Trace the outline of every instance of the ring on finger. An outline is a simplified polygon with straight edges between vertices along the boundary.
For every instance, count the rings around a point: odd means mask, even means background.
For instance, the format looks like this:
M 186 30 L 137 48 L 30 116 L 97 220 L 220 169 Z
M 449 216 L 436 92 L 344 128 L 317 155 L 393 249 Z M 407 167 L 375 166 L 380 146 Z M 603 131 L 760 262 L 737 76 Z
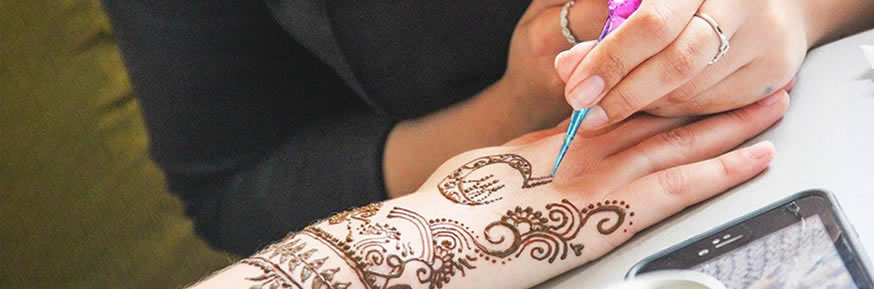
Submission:
M 718 37 L 720 41 L 720 45 L 719 50 L 716 55 L 708 64 L 709 65 L 715 64 L 724 57 L 727 53 L 730 47 L 729 41 L 716 21 L 712 17 L 705 13 L 700 13 L 700 12 L 693 15 L 705 21 L 714 30 Z
M 569 8 L 575 4 L 575 0 L 568 0 L 564 5 L 560 13 L 560 24 L 562 29 L 562 33 L 565 38 L 570 44 L 574 45 L 579 42 L 573 35 L 569 27 L 569 23 L 568 16 Z

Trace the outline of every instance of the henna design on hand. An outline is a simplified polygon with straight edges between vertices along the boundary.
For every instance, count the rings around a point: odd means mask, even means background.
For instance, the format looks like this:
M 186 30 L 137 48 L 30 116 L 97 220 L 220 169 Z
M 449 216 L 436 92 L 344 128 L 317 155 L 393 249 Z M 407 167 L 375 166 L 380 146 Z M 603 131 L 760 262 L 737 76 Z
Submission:
M 477 179 L 469 179 L 468 177 L 474 172 L 484 167 L 499 164 L 505 164 L 516 170 L 521 174 L 522 180 L 522 189 L 530 188 L 549 183 L 553 180 L 551 176 L 537 177 L 532 177 L 532 167 L 530 162 L 521 156 L 514 154 L 502 154 L 482 157 L 473 160 L 463 165 L 459 168 L 455 170 L 438 184 L 438 189 L 444 197 L 456 203 L 473 206 L 489 204 L 502 199 L 502 197 L 493 197 L 492 195 L 505 187 L 499 180 L 494 178 L 494 175 L 490 175 Z
M 353 242 L 338 238 L 317 226 L 310 226 L 303 232 L 333 249 L 352 269 L 366 288 L 385 289 L 413 288 L 412 281 L 432 288 L 441 288 L 457 275 L 465 276 L 467 271 L 475 269 L 478 262 L 505 264 L 526 255 L 536 260 L 551 263 L 557 260 L 565 260 L 571 252 L 574 256 L 581 257 L 584 244 L 574 241 L 591 218 L 598 218 L 595 228 L 601 235 L 609 235 L 615 232 L 635 215 L 624 201 L 610 200 L 591 204 L 581 209 L 565 199 L 560 202 L 547 204 L 545 212 L 528 207 L 510 210 L 498 220 L 487 225 L 480 234 L 461 222 L 444 218 L 427 219 L 417 213 L 407 209 L 395 207 L 387 214 L 387 219 L 403 221 L 394 225 L 376 223 L 364 218 L 354 219 L 362 223 L 354 230 L 347 228 L 350 235 L 354 235 Z M 415 236 L 405 235 L 405 240 L 395 226 L 402 225 L 415 228 Z M 330 227 L 353 219 L 342 217 L 341 221 L 331 218 L 324 226 Z M 375 207 L 373 214 L 380 208 Z

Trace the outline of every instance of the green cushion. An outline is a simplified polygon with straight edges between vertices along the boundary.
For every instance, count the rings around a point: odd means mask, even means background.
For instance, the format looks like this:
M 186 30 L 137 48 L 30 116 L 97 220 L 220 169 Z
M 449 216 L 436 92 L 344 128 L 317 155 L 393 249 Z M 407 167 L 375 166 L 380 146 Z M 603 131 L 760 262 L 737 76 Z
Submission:
M 160 172 L 147 157 L 147 140 L 137 103 L 132 94 L 117 47 L 112 41 L 109 26 L 97 0 L 65 0 L 61 1 L 0 1 L 0 154 L 0 266 L 0 288 L 175 288 L 195 281 L 205 274 L 229 264 L 233 258 L 211 250 L 192 234 L 191 223 L 183 216 L 180 202 L 166 191 Z

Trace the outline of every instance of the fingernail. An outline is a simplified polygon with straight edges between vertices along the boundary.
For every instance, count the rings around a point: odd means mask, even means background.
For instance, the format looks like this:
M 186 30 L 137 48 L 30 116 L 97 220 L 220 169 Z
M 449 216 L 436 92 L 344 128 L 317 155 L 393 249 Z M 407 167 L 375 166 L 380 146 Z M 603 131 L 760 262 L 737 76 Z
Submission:
M 605 86 L 605 82 L 600 76 L 595 75 L 587 78 L 573 88 L 569 95 L 570 97 L 571 106 L 576 110 L 582 109 L 592 105 L 597 97 L 601 94 Z
M 773 144 L 767 141 L 761 142 L 746 148 L 744 152 L 749 158 L 754 159 L 761 159 L 771 154 L 773 150 Z
M 759 101 L 761 104 L 767 106 L 767 105 L 771 105 L 777 102 L 777 101 L 782 95 L 782 93 L 778 92 L 779 93 L 774 93 L 763 99 Z
M 591 107 L 586 117 L 581 124 L 581 128 L 585 130 L 592 130 L 597 129 L 603 126 L 608 122 L 608 117 L 603 109 L 600 105 L 596 105 Z
M 594 47 L 598 40 L 592 40 L 585 42 L 579 43 L 567 50 L 560 52 L 555 58 L 554 62 L 554 66 L 561 76 L 563 80 L 566 80 L 568 76 L 573 70 L 576 66 L 576 63 L 572 60 L 567 59 L 574 53 L 579 54 L 579 58 L 578 61 L 585 57 Z M 562 67 L 563 64 L 566 67 Z
M 566 50 L 561 52 L 557 55 L 556 56 L 554 60 L 554 66 L 557 70 L 558 69 L 559 63 L 561 60 L 569 54 L 570 50 Z

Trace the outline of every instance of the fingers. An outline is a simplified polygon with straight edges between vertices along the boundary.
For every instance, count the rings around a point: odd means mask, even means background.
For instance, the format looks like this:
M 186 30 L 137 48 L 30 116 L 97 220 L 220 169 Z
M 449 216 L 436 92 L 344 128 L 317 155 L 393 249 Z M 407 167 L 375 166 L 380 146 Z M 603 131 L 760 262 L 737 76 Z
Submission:
M 568 79 L 565 94 L 570 96 L 570 103 L 575 109 L 579 109 L 592 106 L 607 91 L 619 82 L 634 68 L 672 43 L 688 23 L 701 4 L 703 0 L 663 1 L 643 1 L 638 11 L 633 14 L 624 24 L 601 42 L 580 65 Z
M 579 64 L 592 49 L 598 41 L 596 40 L 591 40 L 574 45 L 571 49 L 561 52 L 556 56 L 554 65 L 559 76 L 562 81 L 566 82 L 570 76 L 571 72 L 575 70 Z
M 604 161 L 608 156 L 627 149 L 654 135 L 682 126 L 691 122 L 691 118 L 664 118 L 646 115 L 640 115 L 629 119 L 601 135 L 590 137 L 578 136 L 572 144 L 563 163 L 561 168 L 555 175 L 554 182 L 561 184 L 572 182 L 577 177 L 583 175 L 592 168 L 599 164 L 611 161 Z M 627 179 L 621 184 L 626 184 L 631 181 Z M 560 139 L 556 139 L 554 143 L 560 143 Z
M 619 121 L 640 110 L 685 83 L 705 68 L 718 50 L 719 42 L 714 36 L 714 32 L 707 22 L 695 16 L 679 38 L 662 51 L 636 68 L 601 100 L 600 104 L 591 108 L 590 115 L 582 124 L 581 129 L 595 129 L 613 122 Z
M 619 124 L 611 130 L 602 134 L 603 143 L 610 144 L 605 146 L 605 150 L 606 155 L 612 155 L 630 148 L 653 136 L 691 123 L 694 119 L 683 117 L 665 118 L 644 114 L 634 116 L 626 121 Z
M 690 80 L 649 105 L 644 109 L 648 112 L 654 112 L 658 115 L 663 116 L 674 116 L 677 114 L 666 115 L 660 114 L 654 109 L 680 104 L 699 104 L 708 103 L 700 98 L 701 94 L 711 90 L 722 81 L 724 81 L 743 67 L 750 64 L 756 57 L 756 52 L 749 45 L 743 45 L 743 43 L 732 43 L 731 53 L 729 53 L 718 62 L 712 65 L 708 65 Z M 696 115 L 703 114 L 695 111 L 687 111 L 682 115 Z
M 782 90 L 753 105 L 737 110 L 725 113 L 704 119 L 688 126 L 677 128 L 648 139 L 633 148 L 608 158 L 607 162 L 626 164 L 615 172 L 616 177 L 622 177 L 627 182 L 660 170 L 694 162 L 713 157 L 731 149 L 760 133 L 772 125 L 781 118 L 789 103 L 788 93 Z
M 769 164 L 773 157 L 775 150 L 772 143 L 765 141 L 752 146 L 731 152 L 716 158 L 660 171 L 642 178 L 619 190 L 606 196 L 606 200 L 623 200 L 630 204 L 629 210 L 633 212 L 631 223 L 623 234 L 614 234 L 607 237 L 607 245 L 613 248 L 625 241 L 637 232 L 661 221 L 687 207 L 712 197 L 748 180 L 763 171 Z
M 674 104 L 652 109 L 653 113 L 664 116 L 683 115 L 693 112 L 700 114 L 716 113 L 726 111 L 752 103 L 771 94 L 776 90 L 794 87 L 794 76 L 793 72 L 796 66 L 787 64 L 786 72 L 781 71 L 782 67 L 773 67 L 769 68 L 758 62 L 754 62 L 737 71 L 710 89 L 694 97 L 695 101 L 690 101 Z

